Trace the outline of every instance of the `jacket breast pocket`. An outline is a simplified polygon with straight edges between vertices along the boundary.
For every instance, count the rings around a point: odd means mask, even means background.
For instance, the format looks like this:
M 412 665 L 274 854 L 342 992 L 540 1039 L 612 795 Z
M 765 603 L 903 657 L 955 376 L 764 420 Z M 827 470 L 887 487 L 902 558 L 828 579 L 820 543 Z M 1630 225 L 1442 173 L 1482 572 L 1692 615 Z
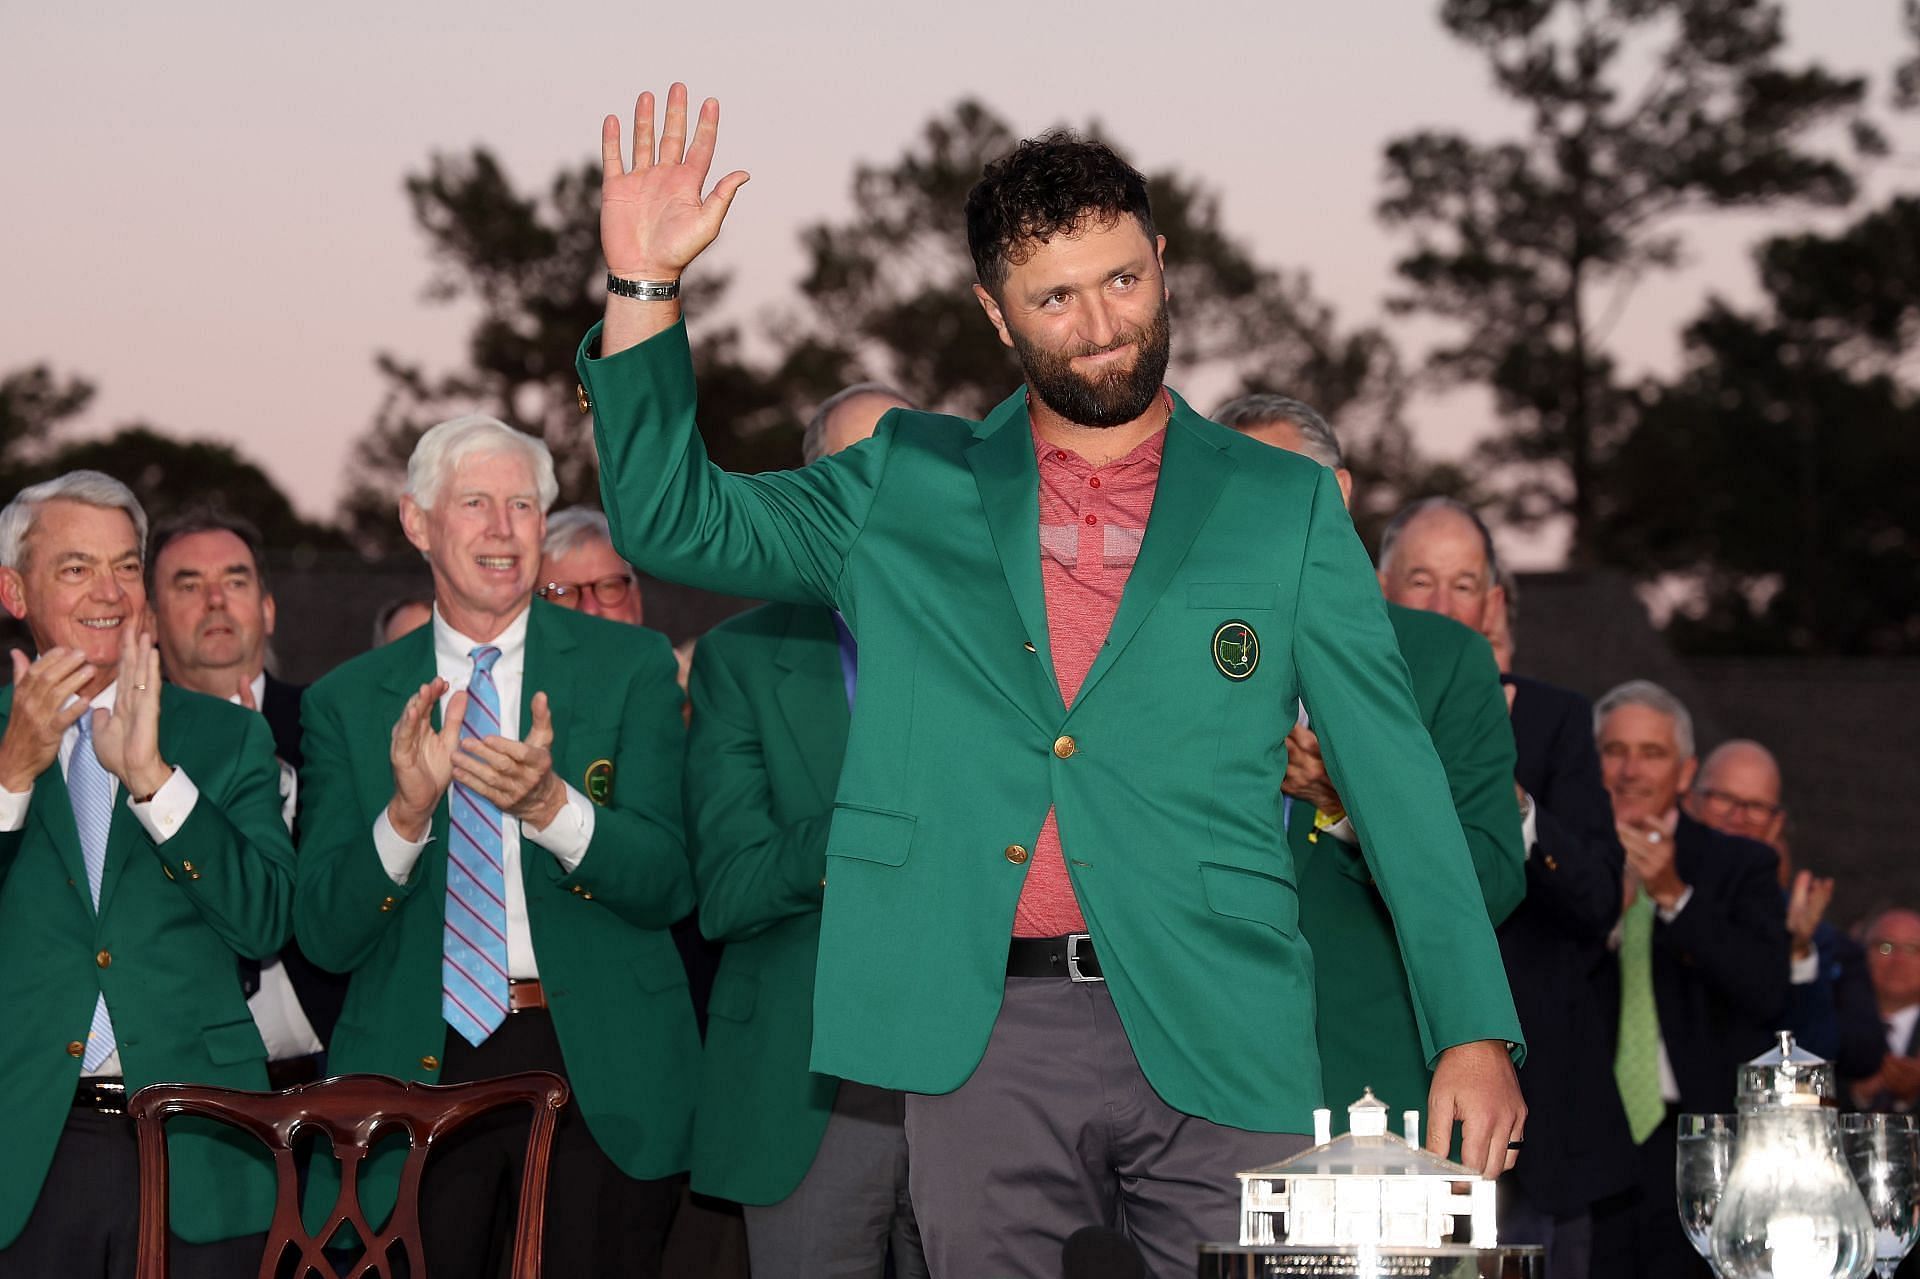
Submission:
M 1276 583 L 1269 581 L 1240 583 L 1228 582 L 1212 583 L 1198 582 L 1188 585 L 1187 602 L 1190 608 L 1256 611 L 1274 609 L 1279 591 Z
M 1207 904 L 1214 913 L 1268 925 L 1289 939 L 1298 933 L 1299 894 L 1294 885 L 1279 877 L 1248 868 L 1202 862 L 1199 867 Z
M 915 817 L 889 810 L 851 804 L 836 804 L 827 847 L 828 856 L 849 858 L 897 867 L 905 863 L 910 849 L 916 823 Z

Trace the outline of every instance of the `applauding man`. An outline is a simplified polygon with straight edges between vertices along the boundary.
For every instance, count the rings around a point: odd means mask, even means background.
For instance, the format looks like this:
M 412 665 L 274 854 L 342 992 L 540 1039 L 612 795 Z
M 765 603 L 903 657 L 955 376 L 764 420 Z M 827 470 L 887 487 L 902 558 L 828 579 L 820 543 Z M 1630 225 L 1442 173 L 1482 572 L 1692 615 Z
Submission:
M 236 959 L 270 957 L 288 936 L 294 857 L 281 816 L 277 766 L 265 721 L 237 706 L 162 684 L 143 584 L 146 516 L 131 492 L 105 474 L 79 470 L 24 490 L 0 514 L 0 601 L 32 634 L 38 658 L 13 653 L 14 684 L 0 704 L 0 969 L 9 974 L 8 1031 L 0 1046 L 0 1088 L 11 1104 L 7 1155 L 0 1163 L 0 1278 L 120 1279 L 133 1276 L 138 1175 L 133 1130 L 124 1113 L 127 1092 L 160 1079 L 264 1089 L 266 1054 L 235 977 Z M 172 1275 L 253 1275 L 271 1209 L 272 1175 L 263 1153 L 185 1122 L 170 1127 Z
M 683 969 L 667 929 L 693 902 L 680 818 L 682 730 L 673 656 L 664 637 L 533 600 L 543 532 L 557 486 L 546 445 L 487 417 L 442 422 L 420 438 L 399 510 L 407 537 L 429 560 L 436 592 L 432 624 L 352 661 L 311 687 L 304 702 L 305 750 L 297 927 L 303 949 L 321 965 L 353 976 L 330 1051 L 330 1069 L 451 1083 L 543 1068 L 566 1077 L 574 1095 L 559 1120 L 549 1182 L 544 1254 L 549 1273 L 581 1277 L 655 1275 L 687 1158 L 698 1042 Z M 514 1216 L 498 1206 L 517 1186 L 526 1119 L 503 1113 L 440 1143 L 422 1192 L 428 1263 L 435 1274 L 486 1276 L 509 1247 Z M 398 1159 L 362 1174 L 362 1186 L 390 1194 Z M 330 1204 L 332 1167 L 323 1163 L 314 1179 Z
M 872 438 L 796 472 L 729 476 L 703 456 L 678 278 L 715 237 L 744 172 L 704 187 L 716 143 L 718 103 L 705 104 L 690 140 L 685 88 L 674 87 L 656 151 L 652 95 L 640 97 L 630 171 L 615 119 L 603 125 L 603 245 L 611 275 L 605 325 L 586 338 L 579 367 L 595 417 L 604 495 L 617 549 L 641 571 L 722 592 L 839 609 L 858 648 L 858 687 L 827 845 L 810 1066 L 819 1073 L 904 1092 L 911 1198 L 932 1274 L 1056 1275 L 1065 1238 L 1087 1224 L 1122 1225 L 1159 1275 L 1191 1274 L 1196 1240 L 1237 1234 L 1235 1173 L 1298 1151 L 1321 1095 L 1312 1008 L 1312 955 L 1299 930 L 1298 880 L 1276 819 L 1287 731 L 1303 698 L 1398 933 L 1434 1083 L 1434 1144 L 1463 1121 L 1468 1162 L 1498 1172 L 1524 1124 L 1509 1048 L 1521 1035 L 1445 778 L 1415 707 L 1372 572 L 1328 472 L 1204 420 L 1163 386 L 1172 330 L 1162 254 L 1142 177 L 1103 144 L 1057 135 L 1027 142 L 988 168 L 965 206 L 982 318 L 1013 352 L 1027 380 L 982 422 L 895 409 Z

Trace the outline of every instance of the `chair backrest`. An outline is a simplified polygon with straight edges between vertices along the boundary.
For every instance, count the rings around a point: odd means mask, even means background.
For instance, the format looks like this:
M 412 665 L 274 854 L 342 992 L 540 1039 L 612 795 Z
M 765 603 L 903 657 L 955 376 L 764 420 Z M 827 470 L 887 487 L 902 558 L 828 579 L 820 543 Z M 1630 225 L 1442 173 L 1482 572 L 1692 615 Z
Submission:
M 218 1087 L 160 1083 L 141 1088 L 127 1103 L 136 1126 L 140 1165 L 138 1279 L 167 1279 L 168 1170 L 164 1124 L 169 1116 L 192 1115 L 221 1121 L 251 1133 L 271 1149 L 277 1172 L 276 1207 L 259 1275 L 264 1279 L 395 1279 L 395 1259 L 404 1258 L 412 1279 L 427 1275 L 417 1207 L 422 1169 L 433 1143 L 477 1116 L 515 1103 L 531 1106 L 532 1117 L 521 1183 L 511 1279 L 539 1279 L 545 1195 L 550 1149 L 557 1114 L 568 1098 L 567 1085 L 553 1073 L 537 1071 L 460 1084 L 429 1085 L 373 1075 L 341 1076 L 275 1093 L 257 1093 Z M 325 1132 L 340 1163 L 340 1190 L 326 1222 L 315 1235 L 302 1223 L 298 1169 L 293 1143 L 303 1130 Z M 377 1230 L 369 1223 L 359 1202 L 358 1176 L 375 1140 L 394 1129 L 406 1133 L 408 1144 L 392 1216 Z M 353 1228 L 366 1250 L 344 1277 L 322 1251 L 343 1224 Z

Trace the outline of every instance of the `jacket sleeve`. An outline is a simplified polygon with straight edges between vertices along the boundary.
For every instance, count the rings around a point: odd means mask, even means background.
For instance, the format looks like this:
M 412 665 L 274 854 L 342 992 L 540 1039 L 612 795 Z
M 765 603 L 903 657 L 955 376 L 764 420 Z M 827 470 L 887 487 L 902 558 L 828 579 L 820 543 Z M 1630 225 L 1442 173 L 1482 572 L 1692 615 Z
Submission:
M 280 811 L 279 768 L 265 720 L 250 712 L 214 715 L 211 726 L 222 734 L 218 766 L 205 766 L 193 780 L 200 796 L 178 831 L 157 845 L 142 825 L 134 823 L 139 837 L 160 860 L 176 890 L 186 894 L 202 917 L 238 954 L 261 959 L 276 953 L 290 936 L 295 860 L 292 844 Z M 228 710 L 218 704 L 206 710 Z
M 579 864 L 569 873 L 552 857 L 541 856 L 539 864 L 563 888 L 586 895 L 641 929 L 668 929 L 693 909 L 692 879 L 684 840 L 681 793 L 684 756 L 684 732 L 676 660 L 664 635 L 643 631 L 634 637 L 638 647 L 624 691 L 611 794 L 596 810 L 591 841 Z M 556 718 L 566 709 L 555 707 Z
M 415 873 L 405 884 L 396 884 L 382 864 L 373 840 L 373 822 L 391 797 L 390 772 L 385 792 L 377 796 L 361 792 L 353 765 L 349 720 L 337 691 L 324 681 L 308 691 L 302 705 L 304 767 L 300 775 L 299 852 L 294 909 L 295 929 L 302 951 L 320 967 L 340 973 L 352 972 L 371 954 L 384 932 L 400 918 L 399 906 L 417 889 L 423 877 Z M 367 722 L 367 706 L 361 705 L 359 728 L 362 736 L 385 743 L 392 721 Z M 394 705 L 391 718 L 397 719 L 403 707 Z
M 663 578 L 717 592 L 753 598 L 833 605 L 847 556 L 866 516 L 889 448 L 890 432 L 883 428 L 873 439 L 796 471 L 735 476 L 711 464 L 696 426 L 696 392 L 685 322 L 606 359 L 591 358 L 600 338 L 597 324 L 582 344 L 576 366 L 593 405 L 603 502 L 616 550 L 634 566 Z
M 825 851 L 831 812 L 824 812 L 783 825 L 775 817 L 761 733 L 723 642 L 709 640 L 696 649 L 689 683 L 693 710 L 687 750 L 686 807 L 691 830 L 702 933 L 716 941 L 746 940 L 787 918 L 820 911 L 824 897 Z
M 1331 472 L 1322 471 L 1314 494 L 1294 613 L 1294 656 L 1302 690 L 1330 774 L 1360 837 L 1365 857 L 1393 922 L 1429 1068 L 1446 1048 L 1465 1042 L 1491 1040 L 1521 1044 L 1522 1036 L 1497 946 L 1443 771 L 1414 703 L 1407 674 L 1372 569 L 1343 505 Z
M 1534 795 L 1536 843 L 1527 860 L 1528 897 L 1555 915 L 1579 940 L 1603 946 L 1623 910 L 1624 853 L 1614 829 L 1611 804 L 1603 784 L 1589 716 L 1580 714 L 1559 716 L 1551 741 L 1551 771 L 1541 793 Z
M 1674 920 L 1656 923 L 1654 940 L 1707 983 L 1719 998 L 1738 1009 L 1745 1021 L 1772 1024 L 1786 1011 L 1790 990 L 1789 967 L 1790 949 L 1779 888 L 1771 867 L 1758 859 L 1722 857 L 1719 873 L 1692 885 L 1693 895 Z
M 1434 713 L 1430 735 L 1437 748 L 1490 921 L 1498 926 L 1519 904 L 1526 892 L 1525 856 L 1514 776 L 1515 746 L 1497 666 L 1489 647 L 1476 636 L 1465 636 L 1443 696 Z

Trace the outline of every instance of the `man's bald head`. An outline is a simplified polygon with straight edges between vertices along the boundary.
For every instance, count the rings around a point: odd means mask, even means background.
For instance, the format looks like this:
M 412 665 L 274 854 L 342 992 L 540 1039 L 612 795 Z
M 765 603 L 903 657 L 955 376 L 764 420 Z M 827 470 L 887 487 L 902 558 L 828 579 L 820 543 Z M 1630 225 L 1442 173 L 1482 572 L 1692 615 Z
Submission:
M 1752 740 L 1734 739 L 1720 745 L 1706 757 L 1687 796 L 1686 807 L 1691 816 L 1721 831 L 1777 846 L 1786 817 L 1781 801 L 1782 775 L 1776 759 L 1766 747 Z
M 1430 498 L 1401 510 L 1382 535 L 1378 573 L 1385 598 L 1401 606 L 1439 613 L 1475 629 L 1482 629 L 1490 600 L 1500 607 L 1496 583 L 1499 566 L 1489 530 L 1470 508 L 1452 499 Z
M 822 403 L 806 427 L 803 436 L 803 460 L 808 463 L 841 451 L 872 436 L 886 413 L 896 408 L 909 409 L 914 407 L 903 395 L 882 383 L 864 382 L 844 388 Z

